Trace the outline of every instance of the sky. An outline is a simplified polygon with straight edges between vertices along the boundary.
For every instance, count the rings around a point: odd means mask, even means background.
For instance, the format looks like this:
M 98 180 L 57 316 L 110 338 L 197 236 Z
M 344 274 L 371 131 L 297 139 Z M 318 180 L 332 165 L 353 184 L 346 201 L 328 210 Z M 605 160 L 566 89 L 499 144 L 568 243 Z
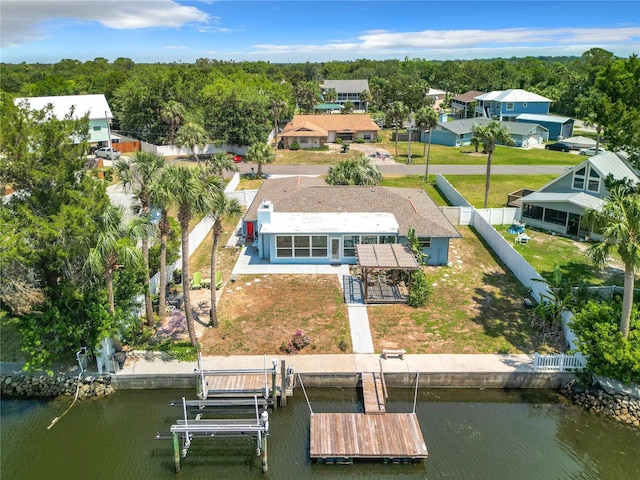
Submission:
M 119 57 L 130 58 L 136 63 L 175 62 L 191 63 L 200 58 L 241 61 L 266 61 L 277 63 L 360 59 L 415 58 L 434 60 L 537 56 L 578 56 L 592 48 L 603 48 L 623 58 L 640 51 L 640 0 L 609 1 L 605 0 L 414 1 L 346 0 L 338 2 L 302 0 L 289 1 L 267 0 L 0 0 L 0 61 L 8 63 L 54 63 L 66 58 L 85 61 L 100 57 L 113 61 Z

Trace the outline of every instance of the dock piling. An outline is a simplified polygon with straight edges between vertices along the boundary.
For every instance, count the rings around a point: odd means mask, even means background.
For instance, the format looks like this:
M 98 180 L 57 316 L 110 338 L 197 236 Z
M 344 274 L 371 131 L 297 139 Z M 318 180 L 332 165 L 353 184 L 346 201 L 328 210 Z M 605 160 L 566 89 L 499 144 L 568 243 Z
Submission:
M 180 464 L 180 455 L 179 436 L 177 432 L 173 432 L 172 434 L 173 438 L 174 456 L 174 467 L 175 473 L 180 473 L 181 469 Z

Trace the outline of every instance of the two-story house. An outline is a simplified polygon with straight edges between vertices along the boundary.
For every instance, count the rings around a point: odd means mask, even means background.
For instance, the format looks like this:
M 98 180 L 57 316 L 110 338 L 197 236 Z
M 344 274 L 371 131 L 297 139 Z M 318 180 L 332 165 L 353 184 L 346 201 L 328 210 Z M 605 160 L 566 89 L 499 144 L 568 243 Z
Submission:
M 638 184 L 640 180 L 638 173 L 624 160 L 614 153 L 610 152 L 605 152 L 589 158 L 552 181 L 535 192 L 521 198 L 522 206 L 521 220 L 530 226 L 574 237 L 583 237 L 590 236 L 597 240 L 597 236 L 592 233 L 589 225 L 584 224 L 582 220 L 585 211 L 589 209 L 600 209 L 609 193 L 605 185 L 604 179 L 610 175 L 616 180 L 628 179 L 634 184 Z
M 92 94 L 90 95 L 78 95 L 37 97 L 15 98 L 13 102 L 17 105 L 26 103 L 31 110 L 41 110 L 51 104 L 53 108 L 53 114 L 57 119 L 62 119 L 69 114 L 72 108 L 74 112 L 74 118 L 79 119 L 88 113 L 89 119 L 89 143 L 94 145 L 101 143 L 110 143 L 110 126 L 113 116 L 107 100 L 103 94 Z
M 324 80 L 324 83 L 320 86 L 323 93 L 331 89 L 335 90 L 337 95 L 337 99 L 334 103 L 341 105 L 349 101 L 354 105 L 354 111 L 358 112 L 362 112 L 366 111 L 366 103 L 360 99 L 360 95 L 364 90 L 369 91 L 368 79 L 359 79 L 357 80 Z
M 506 121 L 516 121 L 516 117 L 521 114 L 530 114 L 547 115 L 549 111 L 551 100 L 537 94 L 520 89 L 510 89 L 502 91 L 494 91 L 478 95 L 473 98 L 478 102 L 475 109 L 476 116 L 487 117 L 495 120 Z

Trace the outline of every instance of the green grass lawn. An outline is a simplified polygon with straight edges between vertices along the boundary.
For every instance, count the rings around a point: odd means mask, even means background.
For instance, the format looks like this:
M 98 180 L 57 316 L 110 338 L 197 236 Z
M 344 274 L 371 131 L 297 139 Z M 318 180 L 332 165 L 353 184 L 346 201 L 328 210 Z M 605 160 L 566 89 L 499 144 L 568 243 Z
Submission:
M 570 239 L 527 228 L 526 232 L 531 238 L 526 245 L 514 244 L 514 247 L 533 268 L 545 278 L 551 279 L 555 264 L 559 265 L 564 277 L 574 286 L 623 285 L 624 280 L 620 257 L 617 253 L 612 256 L 608 266 L 604 268 L 599 268 L 592 265 L 584 253 L 589 244 L 575 241 Z M 495 229 L 509 241 L 513 242 L 515 235 L 507 232 L 509 225 L 494 225 Z
M 492 165 L 576 165 L 585 159 L 584 157 L 563 152 L 540 149 L 533 149 L 527 150 L 513 147 L 497 146 L 492 158 Z M 429 159 L 430 164 L 466 164 L 471 165 L 486 164 L 487 155 L 470 155 L 474 150 L 473 146 L 453 147 L 432 144 Z M 375 144 L 386 149 L 395 157 L 395 142 L 390 141 L 392 130 L 384 130 L 379 133 L 379 141 Z M 412 159 L 414 164 L 425 164 L 427 159 L 423 155 L 423 144 L 419 142 L 411 142 Z M 398 156 L 395 160 L 399 163 L 406 163 L 408 151 L 408 142 L 398 142 Z
M 519 189 L 526 188 L 534 190 L 554 179 L 557 175 L 525 175 L 521 176 L 505 175 L 492 175 L 489 199 L 489 207 L 501 207 L 506 206 L 508 194 Z M 485 175 L 446 175 L 445 178 L 473 205 L 477 207 L 483 207 L 484 197 Z M 386 175 L 380 185 L 384 186 L 422 189 L 422 176 L 417 175 L 403 176 Z M 435 176 L 429 175 L 426 190 L 436 204 L 441 206 L 448 205 L 447 201 L 435 187 Z

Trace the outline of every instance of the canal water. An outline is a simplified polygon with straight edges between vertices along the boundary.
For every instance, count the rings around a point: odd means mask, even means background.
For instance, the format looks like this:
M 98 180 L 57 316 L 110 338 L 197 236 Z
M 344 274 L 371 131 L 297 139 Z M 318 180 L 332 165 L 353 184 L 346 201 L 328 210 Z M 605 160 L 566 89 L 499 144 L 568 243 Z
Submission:
M 309 432 L 309 408 L 302 392 L 298 389 L 286 408 L 278 409 L 271 417 L 271 433 L 268 440 L 269 474 L 263 475 L 254 439 L 194 440 L 188 456 L 182 459 L 182 471 L 177 477 L 173 472 L 173 448 L 170 440 L 153 440 L 157 431 L 167 431 L 172 422 L 181 417 L 181 408 L 168 406 L 171 400 L 194 397 L 194 391 L 161 390 L 153 391 L 122 391 L 106 398 L 79 401 L 58 423 L 48 430 L 51 421 L 66 409 L 72 399 L 40 400 L 1 399 L 1 451 L 0 476 L 1 480 L 150 479 L 302 479 L 315 478 L 338 479 L 486 479 L 497 480 L 586 479 L 637 480 L 640 476 L 640 432 L 614 423 L 603 417 L 586 413 L 553 391 L 529 390 L 432 390 L 419 390 L 416 410 L 429 452 L 429 459 L 418 464 L 400 465 L 373 463 L 357 463 L 353 465 L 312 465 L 308 456 Z M 362 409 L 356 389 L 308 389 L 311 406 L 315 412 L 354 412 Z M 410 389 L 391 389 L 387 412 L 412 412 L 414 391 Z

